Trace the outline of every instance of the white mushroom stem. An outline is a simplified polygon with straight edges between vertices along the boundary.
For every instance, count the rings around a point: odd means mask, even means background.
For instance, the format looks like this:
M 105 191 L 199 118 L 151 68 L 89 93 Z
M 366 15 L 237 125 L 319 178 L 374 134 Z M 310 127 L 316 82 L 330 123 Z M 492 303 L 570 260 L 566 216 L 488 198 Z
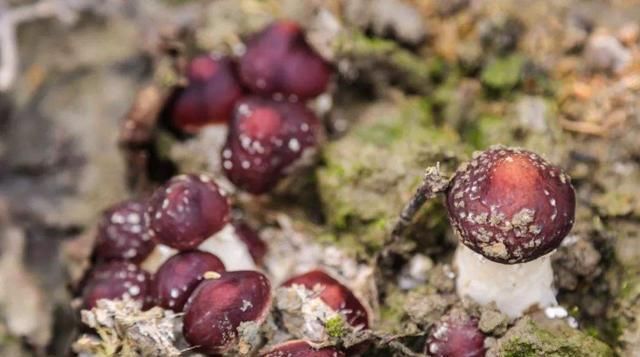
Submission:
M 256 270 L 256 265 L 251 255 L 247 246 L 238 236 L 233 225 L 227 224 L 222 230 L 208 238 L 198 246 L 199 250 L 211 253 L 217 256 L 224 264 L 227 271 L 246 270 Z M 155 273 L 160 266 L 168 259 L 172 256 L 178 253 L 178 251 L 162 244 L 158 244 L 147 258 L 141 263 L 141 267 L 151 273 Z
M 200 250 L 214 254 L 220 258 L 228 271 L 245 270 L 256 270 L 257 268 L 247 246 L 238 236 L 234 228 L 231 224 L 227 224 L 222 230 L 206 240 L 198 247 Z
M 454 261 L 458 271 L 456 284 L 459 297 L 467 297 L 483 305 L 495 302 L 497 308 L 510 317 L 516 318 L 529 308 L 536 305 L 541 308 L 556 305 L 555 291 L 553 287 L 553 274 L 550 257 L 551 253 L 529 262 L 509 265 L 494 262 L 487 259 L 463 245 L 459 244 Z

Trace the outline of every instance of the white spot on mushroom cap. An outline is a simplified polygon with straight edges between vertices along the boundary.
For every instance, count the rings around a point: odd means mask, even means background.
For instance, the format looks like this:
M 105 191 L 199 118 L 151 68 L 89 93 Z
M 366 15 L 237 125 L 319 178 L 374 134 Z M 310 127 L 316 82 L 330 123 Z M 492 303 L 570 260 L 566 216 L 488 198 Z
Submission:
M 298 152 L 300 149 L 300 144 L 298 140 L 294 138 L 291 138 L 288 143 L 288 147 L 291 151 L 296 152 Z
M 132 296 L 136 296 L 140 294 L 140 287 L 136 285 L 132 285 L 128 290 L 128 293 Z
M 179 296 L 179 291 L 177 289 L 173 288 L 170 291 L 170 296 L 175 299 L 176 298 Z

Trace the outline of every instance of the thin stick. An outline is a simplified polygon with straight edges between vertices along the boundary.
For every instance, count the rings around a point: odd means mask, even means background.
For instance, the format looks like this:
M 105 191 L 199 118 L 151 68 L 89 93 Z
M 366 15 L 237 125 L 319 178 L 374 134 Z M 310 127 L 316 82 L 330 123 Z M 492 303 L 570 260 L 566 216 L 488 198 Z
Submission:
M 0 9 L 0 92 L 8 90 L 16 79 L 19 68 L 19 61 L 16 34 L 16 29 L 19 24 L 39 18 L 56 17 L 61 21 L 68 23 L 74 21 L 76 12 L 87 8 L 96 4 L 97 2 L 92 0 L 71 2 L 62 0 L 45 0 L 11 9 Z
M 424 203 L 434 197 L 439 193 L 444 192 L 447 188 L 450 181 L 440 173 L 439 162 L 436 166 L 430 167 L 426 169 L 425 175 L 422 183 L 410 200 L 405 206 L 401 212 L 399 218 L 395 224 L 391 234 L 391 242 L 395 242 L 403 235 L 417 213 Z

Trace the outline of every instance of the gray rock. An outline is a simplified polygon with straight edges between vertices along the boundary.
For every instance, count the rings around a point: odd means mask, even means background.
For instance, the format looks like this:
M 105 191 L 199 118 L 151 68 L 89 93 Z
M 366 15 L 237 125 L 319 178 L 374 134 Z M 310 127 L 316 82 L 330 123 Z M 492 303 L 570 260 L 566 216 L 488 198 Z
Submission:
M 412 45 L 416 45 L 422 42 L 426 36 L 426 26 L 422 17 L 416 8 L 407 2 L 400 0 L 354 0 L 345 2 L 344 14 L 348 21 L 364 29 L 371 29 L 377 36 L 390 36 L 394 37 L 400 41 Z
M 588 68 L 595 71 L 600 71 L 612 73 L 617 73 L 624 69 L 630 62 L 632 57 L 629 50 L 622 45 L 614 36 L 605 34 L 595 34 L 590 37 L 585 49 L 584 56 L 585 61 Z
M 534 96 L 524 96 L 516 103 L 516 116 L 520 124 L 524 127 L 534 132 L 541 133 L 545 132 L 548 128 L 547 119 L 549 113 L 547 104 L 542 97 Z

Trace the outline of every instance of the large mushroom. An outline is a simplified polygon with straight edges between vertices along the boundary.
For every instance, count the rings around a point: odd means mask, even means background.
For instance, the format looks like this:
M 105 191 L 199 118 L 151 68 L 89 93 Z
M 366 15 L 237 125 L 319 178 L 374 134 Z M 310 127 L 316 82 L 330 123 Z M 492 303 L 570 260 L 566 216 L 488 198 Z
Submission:
M 469 297 L 481 304 L 495 303 L 500 310 L 512 317 L 516 317 L 532 306 L 546 307 L 556 304 L 555 293 L 553 286 L 553 273 L 549 256 L 558 246 L 571 229 L 574 222 L 575 195 L 568 176 L 558 168 L 550 164 L 535 153 L 515 148 L 493 147 L 476 157 L 457 171 L 446 191 L 446 204 L 450 220 L 461 243 L 456 251 L 455 264 L 458 270 L 457 287 L 459 296 Z

